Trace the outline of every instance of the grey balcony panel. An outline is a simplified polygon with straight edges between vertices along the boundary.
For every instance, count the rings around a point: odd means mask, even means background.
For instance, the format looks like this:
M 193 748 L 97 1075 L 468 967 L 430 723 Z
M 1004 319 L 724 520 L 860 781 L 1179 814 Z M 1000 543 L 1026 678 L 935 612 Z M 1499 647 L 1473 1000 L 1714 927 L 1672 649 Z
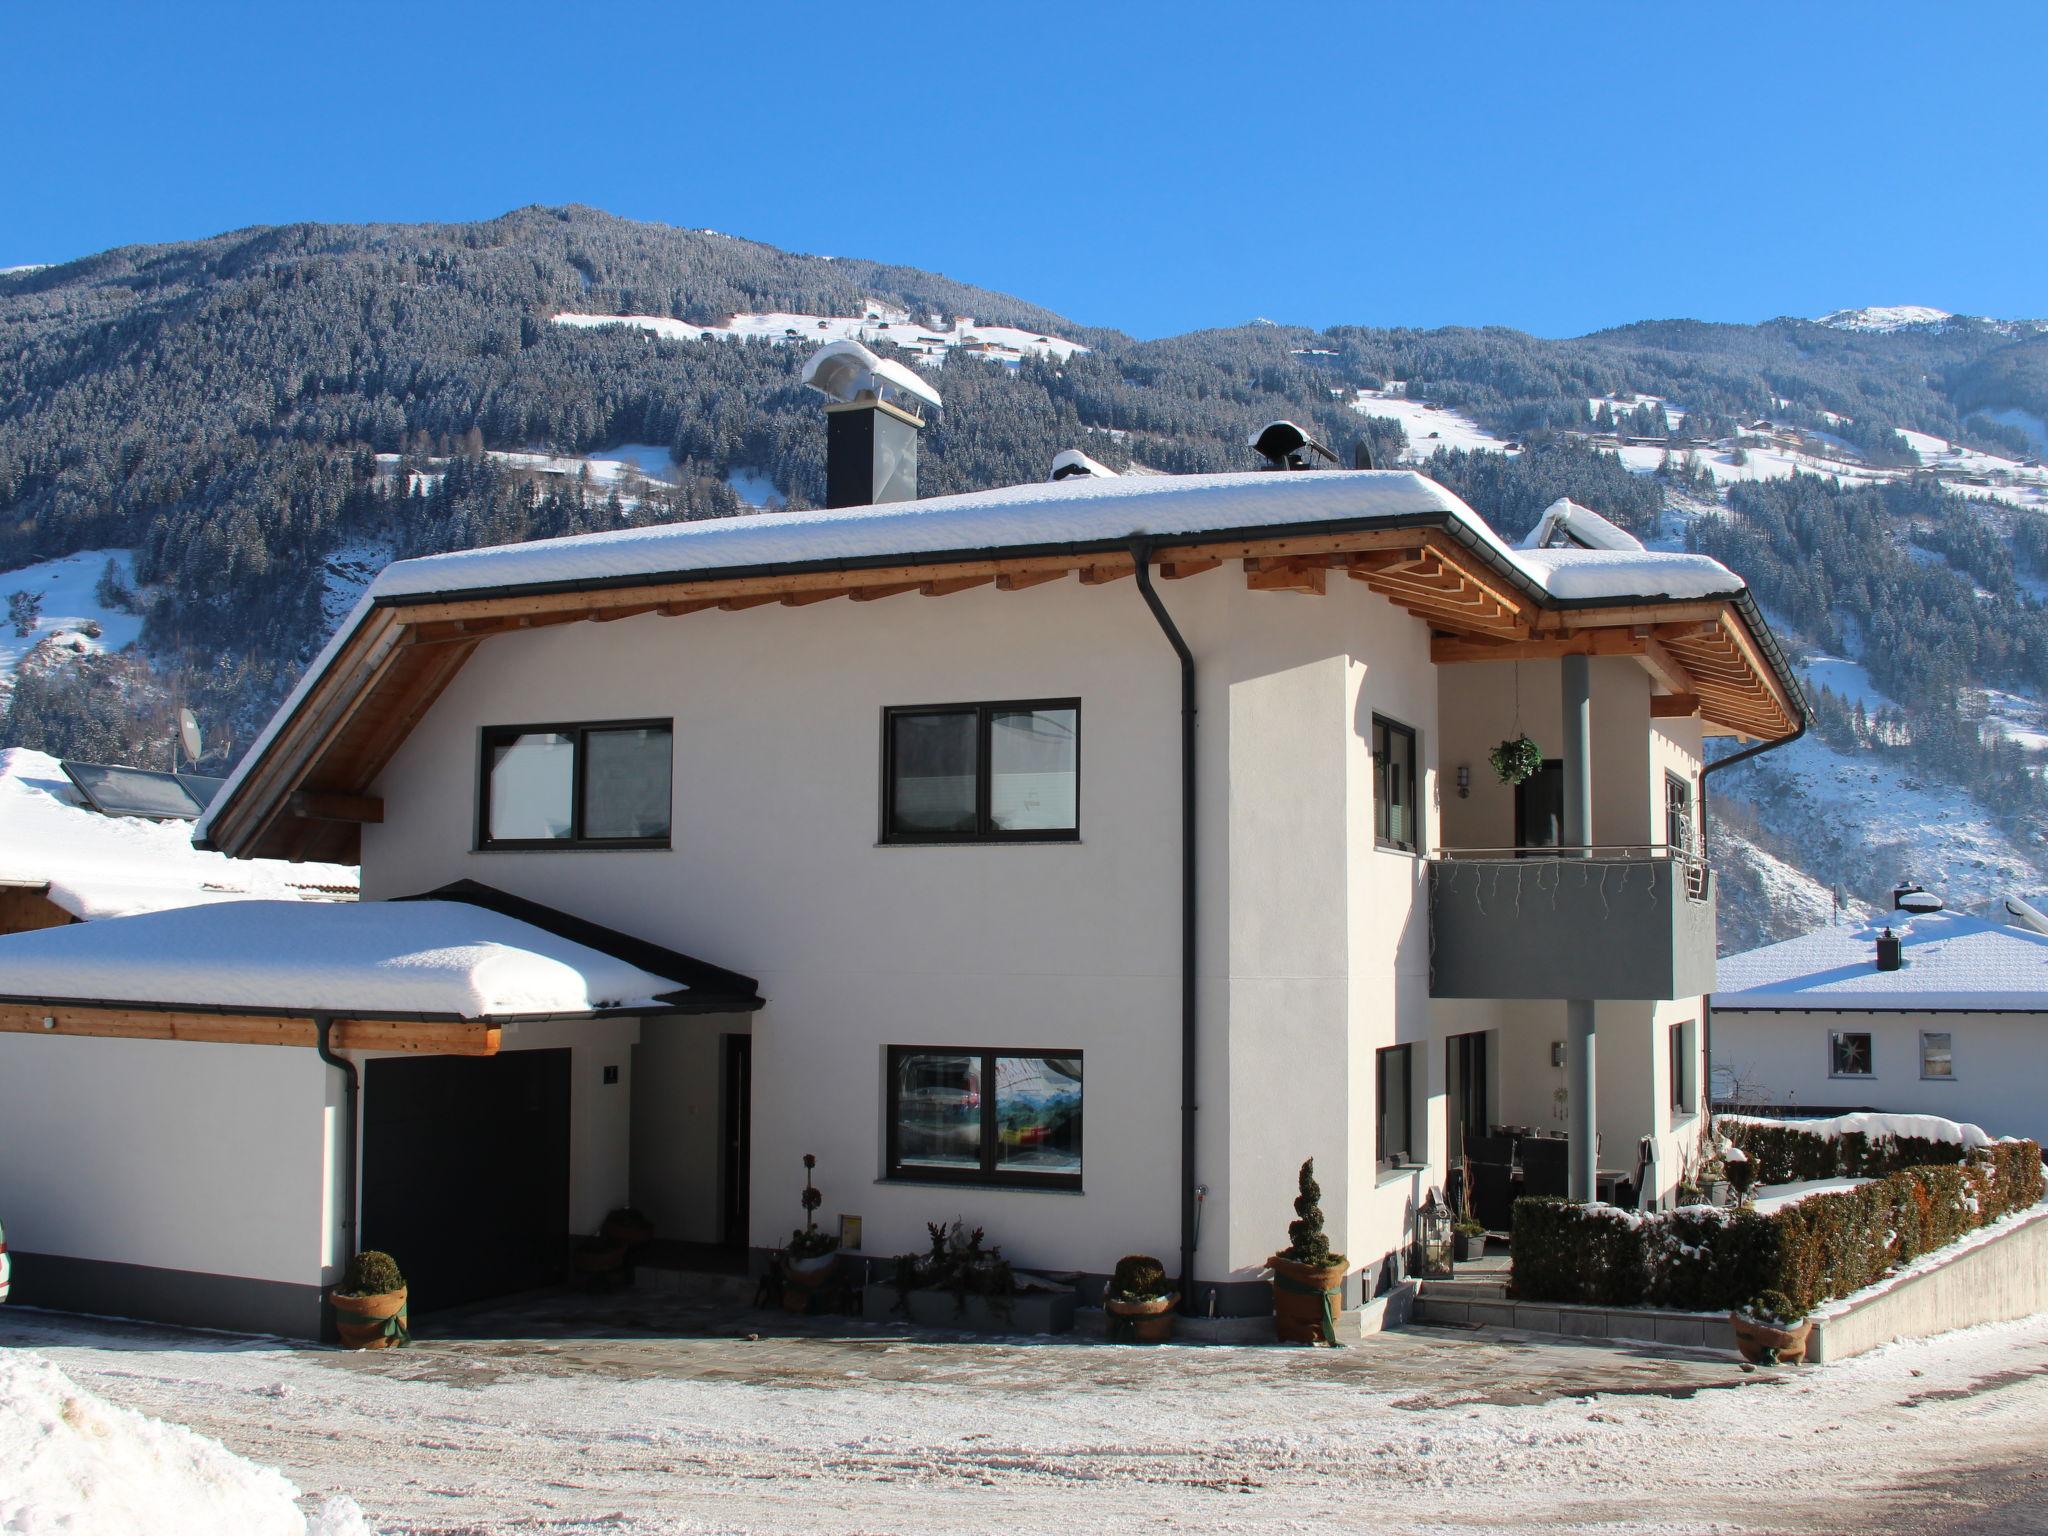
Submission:
M 1607 1000 L 1683 998 L 1710 992 L 1714 984 L 1716 929 L 1712 876 L 1692 865 L 1689 869 L 1700 899 L 1688 894 L 1688 864 L 1671 858 L 1594 856 L 1590 858 L 1448 859 L 1431 860 L 1431 996 L 1442 998 L 1567 999 Z

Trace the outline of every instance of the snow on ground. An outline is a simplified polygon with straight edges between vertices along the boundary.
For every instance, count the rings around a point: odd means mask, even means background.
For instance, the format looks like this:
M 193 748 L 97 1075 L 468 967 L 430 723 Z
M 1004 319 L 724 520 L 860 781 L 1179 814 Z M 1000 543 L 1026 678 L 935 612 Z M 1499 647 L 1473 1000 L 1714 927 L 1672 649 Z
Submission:
M 723 476 L 726 482 L 747 506 L 761 510 L 774 510 L 786 505 L 786 498 L 766 472 L 750 468 L 731 468 Z
M 15 1536 L 227 1536 L 367 1536 L 369 1529 L 352 1499 L 334 1498 L 309 1522 L 294 1486 L 279 1472 L 246 1461 L 206 1435 L 109 1403 L 80 1387 L 33 1351 L 0 1352 L 0 1530 Z
M 124 581 L 133 589 L 134 575 L 130 551 L 107 549 L 83 552 L 0 574 L 0 693 L 5 693 L 22 659 L 39 644 L 78 655 L 121 650 L 139 638 L 144 623 L 139 615 L 121 612 L 101 603 L 94 591 L 110 559 L 115 563 Z M 39 614 L 25 637 L 8 618 L 5 600 L 17 591 L 40 595 Z
M 1613 396 L 1587 398 L 1588 419 L 1596 418 L 1602 404 L 1618 417 L 1630 414 L 1646 404 L 1661 407 L 1666 430 L 1673 430 L 1681 425 L 1687 414 L 1686 410 L 1660 397 L 1641 393 L 1629 399 Z
M 2048 510 L 2048 469 L 2022 460 L 1970 448 L 1927 433 L 1900 428 L 1898 435 L 1905 440 L 1923 467 L 1933 471 L 1946 488 L 1963 496 L 1997 501 L 2029 510 Z
M 262 859 L 239 860 L 193 848 L 191 822 L 104 816 L 86 806 L 55 758 L 22 747 L 0 751 L 0 884 L 48 887 L 48 899 L 77 918 L 95 919 L 257 897 L 323 902 L 353 898 L 358 872 L 350 866 Z
M 1888 333 L 1915 326 L 1934 325 L 1955 318 L 1950 312 L 1927 306 L 1913 305 L 1875 306 L 1838 310 L 1817 318 L 1816 323 L 1850 331 Z
M 818 344 L 848 338 L 870 344 L 888 342 L 913 354 L 919 361 L 936 367 L 954 353 L 1014 365 L 1025 355 L 1047 355 L 1058 361 L 1088 349 L 1063 338 L 1014 327 L 980 323 L 968 317 L 913 316 L 898 308 L 872 303 L 858 316 L 826 316 L 781 312 L 735 315 L 719 325 L 703 326 L 666 316 L 563 313 L 552 316 L 554 323 L 576 329 L 626 325 L 669 339 L 761 340 L 777 344 Z
M 1816 690 L 1824 685 L 1850 706 L 1861 701 L 1867 714 L 1874 714 L 1883 708 L 1894 707 L 1894 701 L 1877 689 L 1863 665 L 1845 658 L 1821 655 L 1810 657 L 1796 665 L 1803 681 Z
M 1351 408 L 1368 417 L 1390 418 L 1399 422 L 1407 436 L 1406 458 L 1412 462 L 1424 462 L 1439 448 L 1470 451 L 1483 449 L 1507 453 L 1509 440 L 1494 435 L 1460 412 L 1407 397 L 1404 391 L 1358 389 L 1351 403 Z
M 1379 1335 L 1341 1351 L 1240 1347 L 1139 1348 L 893 1337 L 859 1327 L 807 1337 L 661 1337 L 629 1330 L 422 1345 L 408 1351 L 357 1355 L 15 1311 L 0 1317 L 0 1341 L 32 1347 L 107 1399 L 189 1425 L 315 1492 L 347 1492 L 387 1536 L 432 1532 L 613 1533 L 1140 1530 L 1692 1533 L 1946 1531 L 1987 1509 L 2024 1519 L 2048 1442 L 2048 1317 L 1891 1346 L 1827 1368 L 1745 1370 L 1732 1361 L 1497 1333 L 1418 1329 Z
M 327 556 L 323 568 L 322 617 L 329 632 L 350 613 L 376 576 L 396 555 L 395 546 L 385 538 L 362 537 L 346 541 Z

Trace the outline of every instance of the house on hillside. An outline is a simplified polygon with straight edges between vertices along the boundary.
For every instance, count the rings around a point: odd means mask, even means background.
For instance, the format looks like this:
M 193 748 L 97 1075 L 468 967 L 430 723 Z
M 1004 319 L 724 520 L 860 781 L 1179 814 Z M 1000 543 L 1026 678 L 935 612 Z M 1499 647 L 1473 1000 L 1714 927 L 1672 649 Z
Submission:
M 1703 1001 L 1714 971 L 1713 885 L 1690 819 L 1707 734 L 1780 739 L 1800 726 L 1798 688 L 1740 578 L 1709 558 L 1621 548 L 1510 549 L 1459 498 L 1412 471 L 1333 471 L 1066 480 L 936 498 L 646 528 L 404 561 L 381 574 L 212 805 L 199 835 L 233 857 L 360 861 L 367 913 L 481 902 L 533 930 L 503 941 L 566 968 L 537 996 L 385 994 L 367 978 L 406 970 L 404 922 L 320 981 L 254 964 L 233 907 L 193 915 L 180 940 L 234 954 L 236 1028 L 259 1013 L 287 1049 L 229 1042 L 220 973 L 139 971 L 64 932 L 0 940 L 0 1194 L 28 1286 L 40 1252 L 79 1253 L 82 1238 L 15 1225 L 22 1160 L 8 1154 L 9 1084 L 110 1067 L 144 1047 L 178 1069 L 176 1144 L 214 1171 L 202 1197 L 161 1190 L 204 1251 L 106 1235 L 88 1267 L 107 1309 L 147 1312 L 168 1269 L 250 1274 L 239 1238 L 288 1205 L 293 1235 L 262 1254 L 265 1279 L 310 1295 L 334 1281 L 346 1246 L 427 1247 L 445 1296 L 503 1283 L 482 1237 L 436 1242 L 448 1214 L 527 1252 L 631 1200 L 668 1236 L 762 1253 L 801 1222 L 802 1156 L 816 1154 L 824 1226 L 856 1216 L 868 1253 L 920 1248 L 927 1221 L 965 1217 L 1025 1268 L 1075 1271 L 1097 1285 L 1122 1253 L 1158 1252 L 1203 1312 L 1261 1312 L 1302 1158 L 1315 1157 L 1333 1244 L 1351 1255 L 1351 1299 L 1402 1270 L 1422 1203 L 1464 1158 L 1584 1197 L 1633 1187 L 1646 1204 L 1671 1196 L 1702 1124 Z M 831 407 L 835 486 L 901 475 L 879 457 L 915 451 L 916 409 L 860 392 Z M 105 1000 L 140 986 L 181 1021 L 143 1042 Z M 1511 789 L 1487 766 L 1490 748 L 1520 731 L 1540 743 L 1542 767 Z M 123 1137 L 82 1093 L 48 1151 Z M 474 1151 L 517 1109 L 524 1155 L 504 1163 Z M 534 1096 L 519 1058 L 540 1052 L 569 1087 Z M 291 1140 L 294 1167 L 229 1155 Z
M 1934 1115 L 1981 1126 L 1992 1135 L 2048 1140 L 2048 924 L 2022 902 L 2011 904 L 2012 923 L 1945 910 L 1931 893 L 1905 887 L 1894 893 L 1894 910 L 1867 925 L 1833 927 L 1722 959 L 1711 1005 L 1716 1094 L 1771 1113 L 1827 1116 L 1862 1110 Z
M 136 769 L 68 763 L 39 752 L 18 748 L 0 751 L 0 934 L 192 905 L 259 898 L 321 902 L 355 899 L 358 872 L 351 866 L 264 859 L 237 860 L 193 848 L 190 834 L 208 784 L 185 776 Z

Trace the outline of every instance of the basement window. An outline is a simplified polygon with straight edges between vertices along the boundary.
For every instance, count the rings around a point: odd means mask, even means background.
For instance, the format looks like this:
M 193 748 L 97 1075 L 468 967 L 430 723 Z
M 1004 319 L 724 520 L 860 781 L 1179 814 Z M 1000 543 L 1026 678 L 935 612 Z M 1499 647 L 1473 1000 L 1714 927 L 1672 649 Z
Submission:
M 1831 1031 L 1829 1037 L 1829 1051 L 1830 1075 L 1834 1077 L 1869 1077 L 1873 1075 L 1872 1035 L 1867 1032 L 1849 1032 Z
M 1416 846 L 1417 801 L 1416 786 L 1416 733 L 1412 728 L 1375 714 L 1372 718 L 1372 751 L 1375 836 L 1378 846 L 1412 853 Z
M 482 739 L 477 848 L 485 850 L 584 848 L 665 848 L 670 847 L 672 724 L 664 720 L 485 728 Z
M 1920 1044 L 1921 1078 L 1928 1080 L 1953 1080 L 1952 1034 L 1948 1032 L 1922 1032 L 1919 1037 Z
M 1078 699 L 891 708 L 884 712 L 882 839 L 885 843 L 938 843 L 1078 840 L 1079 703 Z
M 1041 1188 L 1080 1189 L 1082 1167 L 1082 1053 L 1043 1053 L 972 1048 L 890 1046 L 888 1052 L 887 1115 L 887 1173 L 893 1179 Z

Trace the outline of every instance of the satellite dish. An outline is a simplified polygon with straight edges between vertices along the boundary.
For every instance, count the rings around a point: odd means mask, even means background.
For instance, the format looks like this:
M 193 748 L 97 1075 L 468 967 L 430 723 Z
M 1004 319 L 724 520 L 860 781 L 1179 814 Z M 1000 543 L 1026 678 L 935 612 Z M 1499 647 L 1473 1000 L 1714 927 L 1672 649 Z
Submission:
M 179 711 L 179 738 L 188 762 L 198 764 L 202 755 L 202 736 L 199 723 L 193 711 L 188 707 L 181 707 Z
M 1302 470 L 1310 467 L 1308 456 L 1311 452 L 1333 464 L 1338 462 L 1336 455 L 1325 446 L 1310 437 L 1301 427 L 1291 421 L 1279 420 L 1268 424 L 1249 440 L 1249 445 L 1266 458 L 1270 469 Z
M 850 403 L 867 396 L 899 403 L 904 396 L 937 409 L 943 404 L 938 391 L 911 369 L 895 361 L 882 359 L 859 341 L 844 339 L 830 342 L 813 353 L 802 369 L 801 382 L 834 400 Z
M 1079 450 L 1070 448 L 1057 454 L 1052 461 L 1050 480 L 1056 482 L 1074 478 L 1118 478 L 1118 473 Z

